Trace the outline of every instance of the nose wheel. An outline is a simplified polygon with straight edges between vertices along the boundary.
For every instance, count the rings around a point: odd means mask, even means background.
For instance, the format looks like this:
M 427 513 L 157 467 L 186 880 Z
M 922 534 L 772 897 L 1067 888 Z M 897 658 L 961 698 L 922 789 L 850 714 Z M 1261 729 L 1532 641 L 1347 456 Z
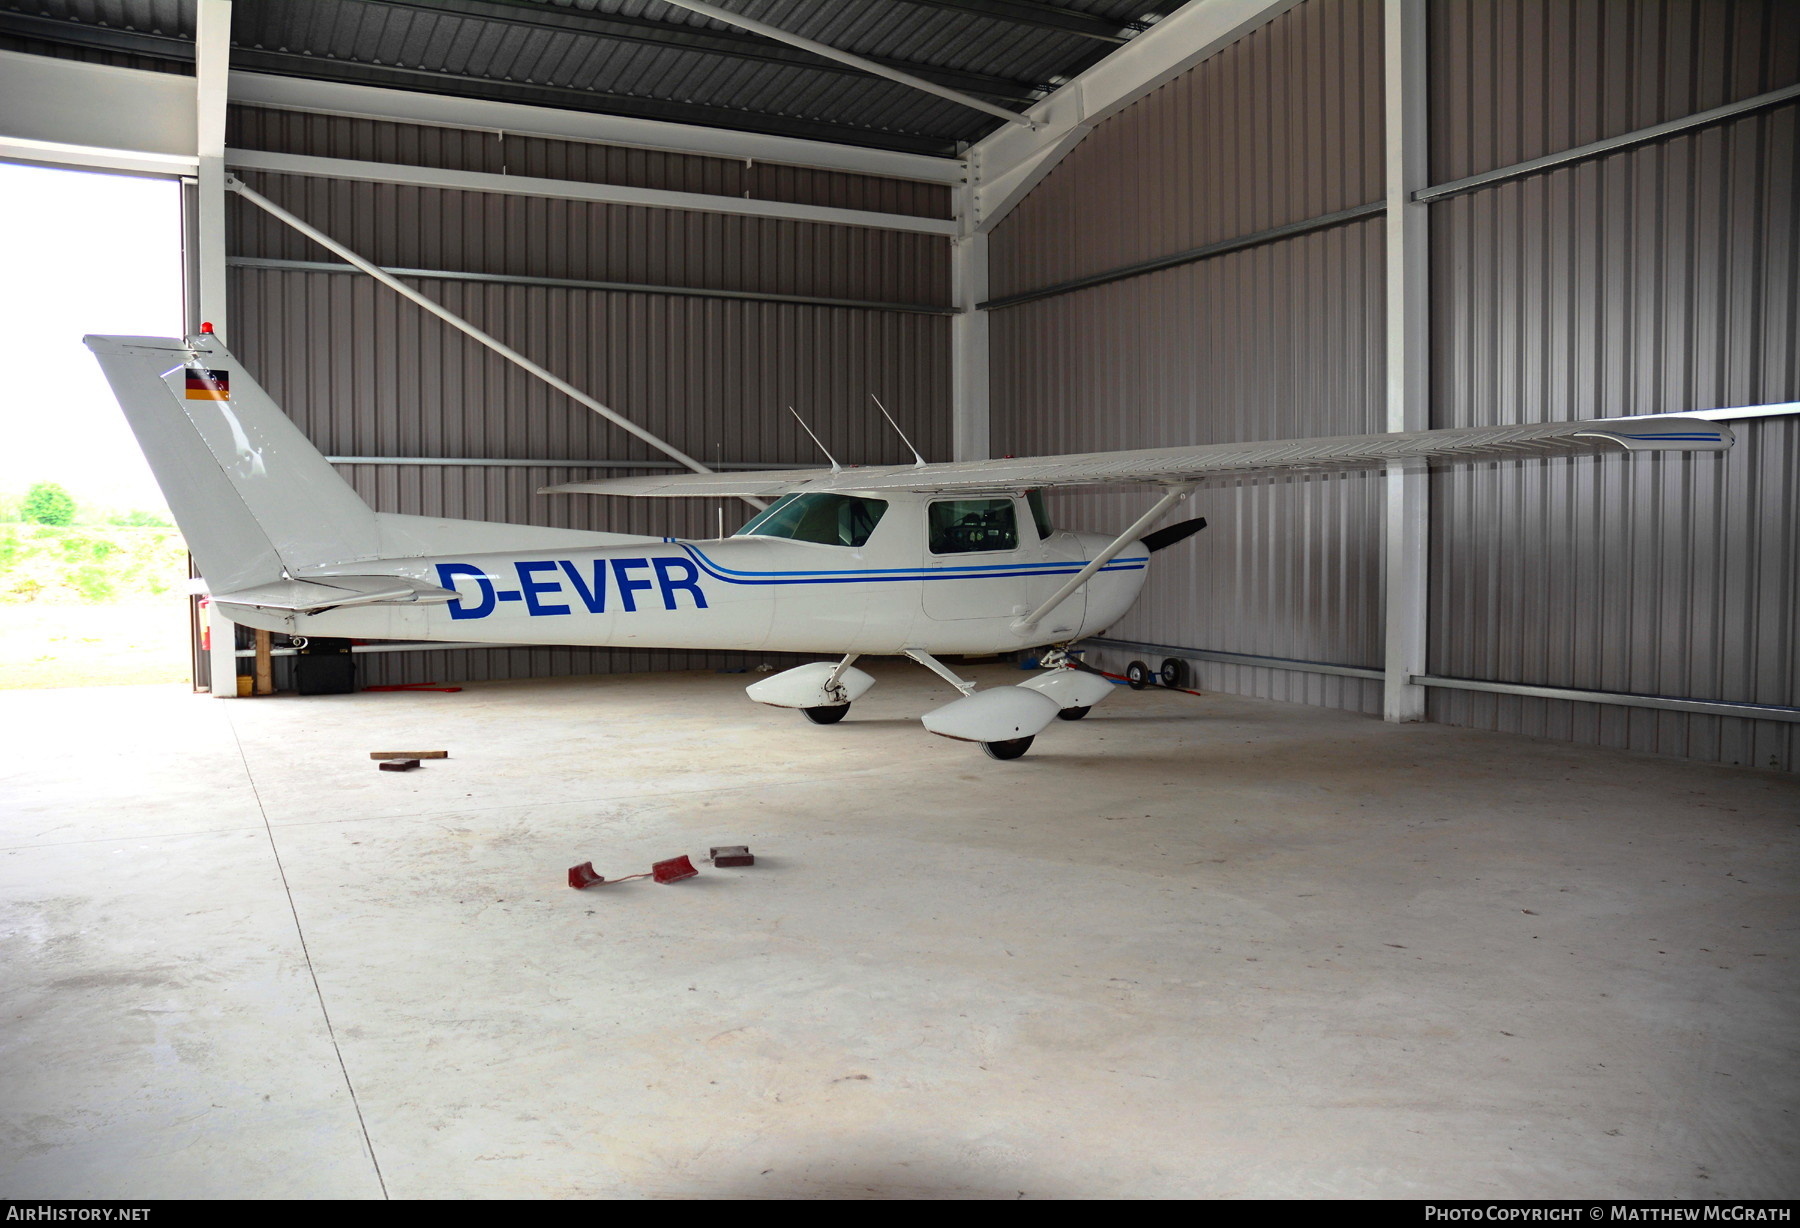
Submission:
M 1029 749 L 1036 735 L 1002 741 L 980 743 L 984 751 L 990 758 L 998 760 L 1010 760 L 1019 758 Z
M 800 709 L 809 721 L 816 724 L 827 725 L 841 721 L 846 714 L 850 705 L 847 703 L 838 705 L 809 707 Z

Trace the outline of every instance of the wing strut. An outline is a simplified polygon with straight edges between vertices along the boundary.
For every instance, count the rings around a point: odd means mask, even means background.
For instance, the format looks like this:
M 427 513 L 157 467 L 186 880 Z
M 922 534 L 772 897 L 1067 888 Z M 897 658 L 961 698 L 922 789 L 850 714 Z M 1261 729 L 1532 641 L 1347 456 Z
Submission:
M 1096 573 L 1139 537 L 1171 508 L 1189 495 L 1196 484 L 1190 483 L 1174 486 L 1136 522 L 1117 537 L 1081 570 L 1072 577 L 1038 608 L 1012 624 L 1014 631 L 1028 632 L 1046 615 L 1083 585 Z

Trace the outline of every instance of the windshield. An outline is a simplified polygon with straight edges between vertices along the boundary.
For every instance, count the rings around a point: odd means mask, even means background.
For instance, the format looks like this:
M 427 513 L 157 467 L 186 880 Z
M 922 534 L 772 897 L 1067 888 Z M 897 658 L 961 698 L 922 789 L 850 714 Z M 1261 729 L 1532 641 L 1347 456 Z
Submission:
M 815 492 L 791 494 L 783 497 L 738 530 L 734 536 L 758 536 L 853 547 L 863 546 L 887 509 L 886 501 L 854 496 Z

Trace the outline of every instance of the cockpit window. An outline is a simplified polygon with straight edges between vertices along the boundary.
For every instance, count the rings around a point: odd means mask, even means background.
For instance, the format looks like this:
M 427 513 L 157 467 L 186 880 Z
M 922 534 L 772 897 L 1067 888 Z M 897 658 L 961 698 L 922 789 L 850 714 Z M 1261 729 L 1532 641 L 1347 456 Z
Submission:
M 734 536 L 758 536 L 841 546 L 862 547 L 889 506 L 885 501 L 861 497 L 819 492 L 801 492 L 784 496 L 738 530 Z
M 1014 502 L 1010 499 L 971 499 L 932 502 L 929 512 L 929 549 L 935 554 L 1014 550 L 1018 548 L 1018 535 Z
M 1048 540 L 1052 532 L 1052 525 L 1042 489 L 1035 489 L 1027 492 L 1028 505 L 1040 540 Z

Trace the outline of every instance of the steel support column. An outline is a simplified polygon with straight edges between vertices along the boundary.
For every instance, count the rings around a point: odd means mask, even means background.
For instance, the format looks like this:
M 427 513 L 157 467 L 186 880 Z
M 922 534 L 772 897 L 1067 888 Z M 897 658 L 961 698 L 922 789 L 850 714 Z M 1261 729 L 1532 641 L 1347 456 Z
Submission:
M 988 236 L 976 230 L 974 184 L 960 191 L 957 211 L 963 232 L 951 241 L 952 301 L 957 313 L 952 320 L 952 435 L 954 460 L 978 460 L 990 457 L 990 349 L 988 313 L 980 307 L 988 295 Z
M 1386 430 L 1396 432 L 1429 429 L 1428 207 L 1413 200 L 1413 192 L 1428 184 L 1425 0 L 1385 0 L 1386 274 Z M 1384 532 L 1385 637 L 1383 715 L 1390 722 L 1423 720 L 1426 691 L 1413 680 L 1425 673 L 1427 638 L 1429 476 L 1423 465 L 1388 467 L 1385 485 Z
M 225 226 L 226 193 L 225 128 L 230 48 L 231 0 L 199 0 L 196 29 L 197 169 L 195 271 L 199 319 L 209 323 L 227 345 L 229 320 Z M 218 698 L 237 698 L 236 627 L 213 606 L 209 608 L 211 634 L 210 657 L 211 693 Z

